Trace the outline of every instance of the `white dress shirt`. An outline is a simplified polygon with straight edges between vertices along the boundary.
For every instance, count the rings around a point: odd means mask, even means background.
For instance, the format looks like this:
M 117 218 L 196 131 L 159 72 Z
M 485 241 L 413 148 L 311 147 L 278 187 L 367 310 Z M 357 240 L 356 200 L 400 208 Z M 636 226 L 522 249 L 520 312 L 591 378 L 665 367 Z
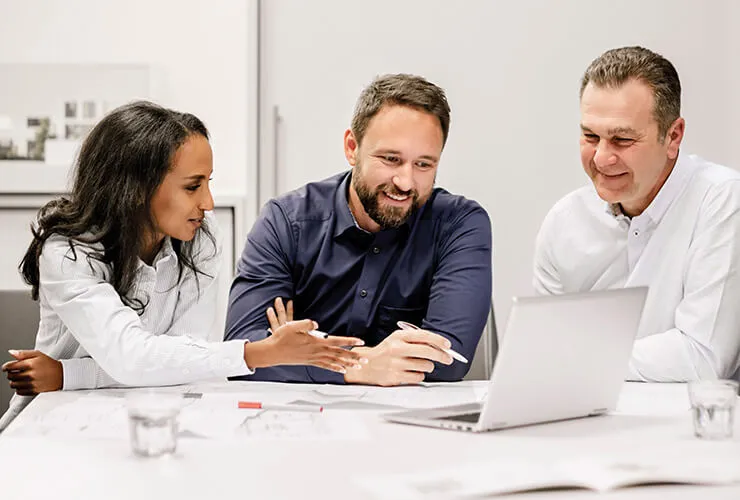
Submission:
M 63 363 L 63 390 L 90 389 L 123 385 L 132 386 L 153 386 L 182 384 L 209 378 L 247 375 L 252 373 L 244 361 L 244 340 L 221 342 L 205 341 L 214 325 L 217 288 L 216 283 L 222 252 L 201 231 L 194 243 L 194 262 L 204 274 L 199 274 L 197 283 L 193 271 L 184 268 L 181 278 L 177 258 L 170 239 L 166 238 L 151 267 L 140 260 L 133 295 L 147 304 L 142 315 L 125 305 L 110 282 L 111 267 L 88 257 L 89 249 L 75 243 L 76 260 L 71 252 L 68 239 L 57 235 L 50 237 L 44 245 L 39 264 L 40 272 L 39 300 L 41 317 L 35 348 Z M 9 409 L 0 421 L 0 430 L 33 398 L 17 396 L 12 397 Z M 207 213 L 207 223 L 219 242 L 215 217 Z
M 682 381 L 711 378 L 740 378 L 740 173 L 692 155 L 681 154 L 672 172 L 655 198 L 643 213 L 631 219 L 622 214 L 618 205 L 612 206 L 600 199 L 592 185 L 574 191 L 559 201 L 546 216 L 537 239 L 534 270 L 534 287 L 539 294 L 554 294 L 634 286 L 650 286 L 629 366 L 629 379 L 647 381 Z

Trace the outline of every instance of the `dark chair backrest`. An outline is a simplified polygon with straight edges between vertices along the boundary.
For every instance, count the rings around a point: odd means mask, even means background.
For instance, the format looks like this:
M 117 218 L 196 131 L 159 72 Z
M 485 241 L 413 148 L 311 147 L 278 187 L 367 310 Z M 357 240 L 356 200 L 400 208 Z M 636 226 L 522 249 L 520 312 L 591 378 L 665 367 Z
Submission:
M 490 378 L 499 346 L 493 303 L 491 302 L 488 319 L 478 345 L 469 371 L 464 380 L 485 380 Z
M 38 302 L 32 300 L 29 289 L 23 290 L 0 290 L 0 364 L 13 359 L 8 352 L 9 349 L 34 349 L 40 314 Z M 8 379 L 2 374 L 0 381 L 0 415 L 7 409 L 9 400 L 14 392 L 10 389 Z

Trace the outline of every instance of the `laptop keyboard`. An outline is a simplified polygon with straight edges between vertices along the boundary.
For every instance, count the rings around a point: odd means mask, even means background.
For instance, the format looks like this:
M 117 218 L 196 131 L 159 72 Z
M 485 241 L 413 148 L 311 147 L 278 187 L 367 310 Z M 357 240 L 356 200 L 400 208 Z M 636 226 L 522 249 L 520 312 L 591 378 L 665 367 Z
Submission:
M 439 420 L 443 420 L 460 421 L 472 423 L 477 423 L 480 417 L 480 412 L 472 412 L 474 413 L 461 414 L 443 417 L 438 417 Z

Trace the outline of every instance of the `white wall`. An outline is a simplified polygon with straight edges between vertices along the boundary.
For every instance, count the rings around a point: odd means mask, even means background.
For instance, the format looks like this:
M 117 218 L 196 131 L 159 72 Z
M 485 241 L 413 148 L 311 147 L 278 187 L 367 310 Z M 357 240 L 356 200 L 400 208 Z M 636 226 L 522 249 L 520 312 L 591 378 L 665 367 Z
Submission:
M 740 21 L 740 2 L 735 1 L 731 1 L 724 17 L 724 25 L 720 27 L 724 35 L 726 44 L 731 54 L 735 54 L 726 63 L 729 78 L 726 84 L 730 92 L 731 101 L 729 105 L 730 111 L 736 119 L 730 121 L 729 128 L 729 136 L 734 138 L 734 142 L 730 142 L 728 146 L 737 151 L 737 142 L 740 137 L 740 102 L 740 31 L 737 26 Z M 736 151 L 734 159 L 736 168 L 740 168 L 737 163 L 739 159 L 740 153 Z
M 248 1 L 213 2 L 201 0 L 0 0 L 0 63 L 118 63 L 151 65 L 150 97 L 162 105 L 193 113 L 203 119 L 212 133 L 214 153 L 214 191 L 232 194 L 246 193 L 247 135 L 247 72 L 248 50 L 247 27 Z
M 619 2 L 576 0 L 461 1 L 435 0 L 376 0 L 372 2 L 271 0 L 264 1 L 264 45 L 262 166 L 270 168 L 274 164 L 272 126 L 269 114 L 274 105 L 280 108 L 280 189 L 284 191 L 346 168 L 340 141 L 360 89 L 379 73 L 408 72 L 424 75 L 447 90 L 452 110 L 451 134 L 440 165 L 438 184 L 479 201 L 490 213 L 494 228 L 494 287 L 499 323 L 507 318 L 512 296 L 531 294 L 531 275 L 534 239 L 544 215 L 558 198 L 587 182 L 578 158 L 579 79 L 590 61 L 609 48 L 639 43 L 665 55 L 677 66 L 684 87 L 683 113 L 687 120 L 687 134 L 683 149 L 740 168 L 740 151 L 736 146 L 740 111 L 738 59 L 740 36 L 735 33 L 740 10 L 735 0 L 623 0 Z M 264 187 L 272 185 L 269 171 L 262 176 Z

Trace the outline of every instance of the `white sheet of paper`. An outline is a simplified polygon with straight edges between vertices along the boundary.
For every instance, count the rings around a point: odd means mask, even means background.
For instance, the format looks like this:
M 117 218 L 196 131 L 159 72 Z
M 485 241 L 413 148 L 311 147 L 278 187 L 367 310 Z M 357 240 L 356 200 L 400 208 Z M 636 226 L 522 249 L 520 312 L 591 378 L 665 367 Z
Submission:
M 570 477 L 579 478 L 581 482 L 596 491 L 606 491 L 618 488 L 651 484 L 729 484 L 740 481 L 740 459 L 728 462 L 724 459 L 691 457 L 685 460 L 666 459 L 658 460 L 651 458 L 634 458 L 616 459 L 609 460 L 605 459 L 568 463 L 563 473 Z
M 257 439 L 352 440 L 369 438 L 369 432 L 364 422 L 355 415 L 342 412 L 294 412 L 282 410 L 264 410 L 238 409 L 239 398 L 231 394 L 205 394 L 199 399 L 195 399 L 181 412 L 179 421 L 180 431 L 188 431 L 200 436 L 216 439 L 235 439 L 246 438 Z M 273 400 L 272 404 L 290 404 L 283 396 L 283 401 L 277 402 Z
M 371 388 L 361 400 L 368 403 L 378 404 L 410 409 L 422 409 L 465 404 L 476 402 L 481 402 L 485 394 L 485 388 L 483 390 L 468 386 L 426 385 L 419 386 L 407 386 L 383 388 Z
M 402 409 L 419 409 L 479 402 L 484 399 L 488 386 L 488 381 L 478 381 L 452 385 L 429 383 L 411 386 L 393 387 L 384 387 L 349 385 L 327 385 L 312 386 L 251 382 L 247 384 L 237 382 L 225 384 L 221 381 L 199 383 L 186 386 L 184 392 L 210 394 L 230 394 L 243 400 L 279 403 L 299 402 L 324 406 L 325 408 L 380 409 L 391 407 Z
M 78 399 L 58 406 L 46 413 L 39 415 L 32 421 L 19 428 L 16 432 L 22 435 L 78 437 L 93 439 L 115 439 L 128 438 L 128 417 L 125 405 L 125 400 L 121 397 L 114 397 L 89 394 Z
M 363 440 L 369 438 L 369 432 L 364 422 L 349 412 L 325 412 L 318 413 L 263 410 L 247 410 L 238 408 L 239 394 L 204 394 L 201 398 L 183 399 L 183 406 L 178 417 L 179 432 L 217 440 L 252 439 L 316 439 Z M 125 397 L 90 394 L 59 406 L 29 422 L 17 431 L 20 435 L 67 437 L 94 439 L 129 439 L 128 416 Z M 269 400 L 270 404 L 286 404 L 297 397 L 295 393 L 280 393 Z
M 633 455 L 627 456 L 594 457 L 554 462 L 538 460 L 515 460 L 483 462 L 446 467 L 413 474 L 398 474 L 357 477 L 356 482 L 379 498 L 388 499 L 402 498 L 411 500 L 418 499 L 477 497 L 552 488 L 586 488 L 596 491 L 606 491 L 617 488 L 661 483 L 720 485 L 740 482 L 740 459 L 714 458 L 685 456 L 679 460 L 668 457 L 644 457 Z
M 456 405 L 482 401 L 485 395 L 486 386 L 415 385 L 417 386 L 384 387 L 354 386 L 325 386 L 300 393 L 296 401 L 311 404 L 322 405 L 329 408 L 351 407 L 357 409 L 367 408 L 372 409 L 391 407 L 405 409 L 422 409 Z
M 400 474 L 364 477 L 357 478 L 357 482 L 377 498 L 388 499 L 407 499 L 411 500 L 422 499 L 453 498 L 504 493 L 531 489 L 533 484 L 556 483 L 561 475 L 545 463 L 530 462 L 524 465 L 515 461 L 506 462 L 487 462 L 446 467 L 413 474 Z

